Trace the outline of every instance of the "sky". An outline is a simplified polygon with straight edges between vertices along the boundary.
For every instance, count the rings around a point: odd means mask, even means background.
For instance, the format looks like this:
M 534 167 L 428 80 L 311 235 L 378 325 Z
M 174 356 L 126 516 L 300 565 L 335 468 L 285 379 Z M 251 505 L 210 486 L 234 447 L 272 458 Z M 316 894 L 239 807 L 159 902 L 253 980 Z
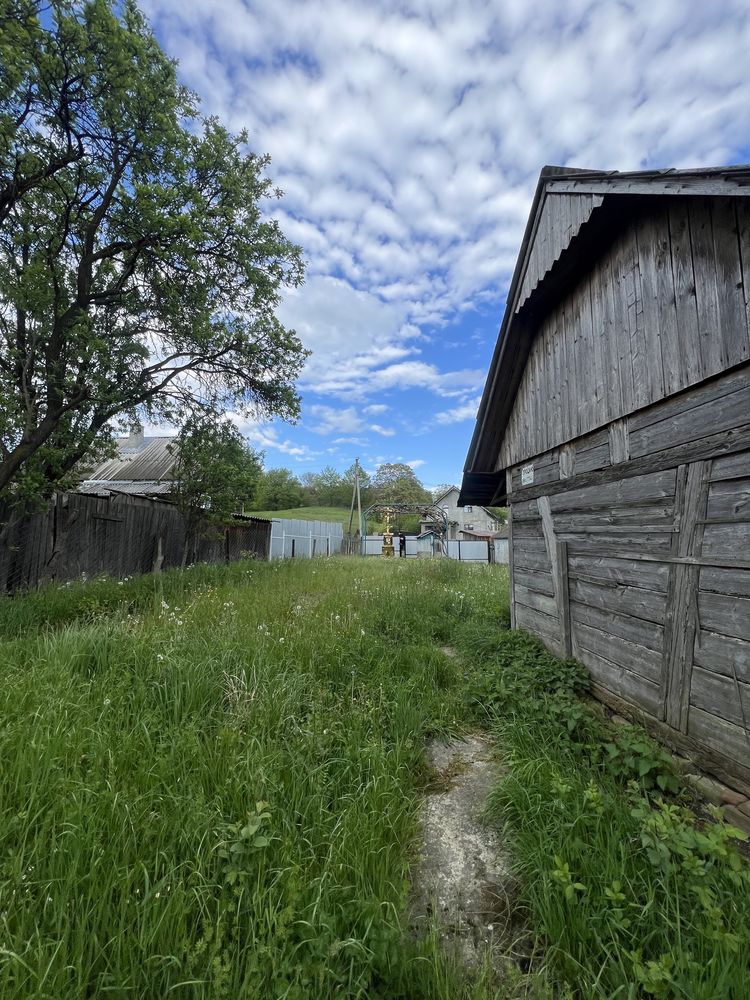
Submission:
M 299 474 L 331 465 L 343 471 L 357 456 L 368 471 L 385 462 L 407 462 L 427 486 L 459 481 L 538 174 L 545 164 L 613 170 L 724 165 L 750 161 L 750 5 L 747 0 L 591 2 L 587 0 L 271 0 L 141 0 L 160 43 L 179 63 L 180 78 L 201 97 L 201 108 L 235 131 L 247 128 L 253 150 L 272 155 L 269 173 L 285 195 L 268 207 L 288 237 L 302 246 L 307 267 L 304 286 L 285 295 L 278 314 L 312 352 L 299 384 L 303 411 L 299 423 L 239 421 L 250 443 L 264 451 L 266 468 L 285 466 Z

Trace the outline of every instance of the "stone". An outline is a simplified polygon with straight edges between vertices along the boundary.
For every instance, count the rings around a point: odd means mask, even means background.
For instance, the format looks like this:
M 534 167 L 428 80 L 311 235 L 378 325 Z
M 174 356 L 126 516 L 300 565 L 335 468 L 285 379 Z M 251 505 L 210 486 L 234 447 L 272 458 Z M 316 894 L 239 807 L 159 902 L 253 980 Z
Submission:
M 412 871 L 411 931 L 420 936 L 437 924 L 446 949 L 458 953 L 467 969 L 479 969 L 488 958 L 498 973 L 507 966 L 509 945 L 518 936 L 517 889 L 508 853 L 497 832 L 484 821 L 483 812 L 488 795 L 498 780 L 499 768 L 493 757 L 492 745 L 481 735 L 471 735 L 462 740 L 432 741 L 427 748 L 427 763 L 432 773 L 423 802 L 421 817 L 423 842 L 418 863 Z
M 685 773 L 684 780 L 698 793 L 712 803 L 719 806 L 727 805 L 737 807 L 747 802 L 747 796 L 743 793 L 729 787 L 715 779 L 703 774 L 691 773 Z
M 724 820 L 729 824 L 738 828 L 750 836 L 750 813 L 743 811 L 738 807 L 728 806 L 724 810 Z

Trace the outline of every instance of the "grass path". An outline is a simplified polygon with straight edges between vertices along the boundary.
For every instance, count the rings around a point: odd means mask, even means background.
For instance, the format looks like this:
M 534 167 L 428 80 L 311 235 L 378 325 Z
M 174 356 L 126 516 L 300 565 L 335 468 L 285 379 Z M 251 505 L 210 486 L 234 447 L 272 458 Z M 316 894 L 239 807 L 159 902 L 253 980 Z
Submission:
M 403 934 L 410 856 L 415 837 L 424 740 L 430 735 L 459 732 L 467 716 L 460 669 L 435 647 L 469 620 L 498 618 L 503 600 L 500 573 L 448 563 L 410 565 L 354 560 L 317 561 L 193 569 L 186 574 L 61 588 L 0 605 L 3 675 L 0 702 L 0 990 L 2 998 L 161 997 L 200 998 L 457 998 L 464 994 L 456 970 L 429 941 L 416 947 Z
M 579 665 L 557 661 L 526 635 L 508 632 L 506 569 L 435 561 L 322 560 L 206 567 L 154 577 L 66 586 L 0 602 L 0 998 L 11 1000 L 79 1000 L 83 998 L 213 1000 L 504 1000 L 523 996 L 609 1000 L 750 1000 L 750 872 L 732 841 L 737 832 L 695 813 L 665 754 L 634 727 L 610 727 L 582 699 L 586 677 Z M 494 983 L 488 975 L 469 982 L 432 933 L 417 942 L 408 934 L 409 875 L 417 845 L 425 743 L 480 726 L 496 740 L 507 774 L 489 802 L 489 815 L 513 847 L 522 908 L 545 961 L 536 971 Z

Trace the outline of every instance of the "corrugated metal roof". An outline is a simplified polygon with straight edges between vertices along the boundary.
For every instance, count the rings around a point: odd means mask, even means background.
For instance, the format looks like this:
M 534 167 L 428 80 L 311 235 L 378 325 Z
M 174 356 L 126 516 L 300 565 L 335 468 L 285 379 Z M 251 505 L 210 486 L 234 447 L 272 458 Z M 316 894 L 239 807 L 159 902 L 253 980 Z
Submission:
M 138 481 L 134 482 L 122 480 L 96 480 L 90 479 L 81 483 L 76 490 L 80 493 L 106 495 L 113 492 L 147 496 L 168 495 L 172 492 L 172 482 Z
M 176 456 L 168 447 L 176 441 L 173 436 L 145 437 L 142 446 L 134 448 L 127 438 L 125 444 L 119 447 L 118 456 L 107 460 L 89 472 L 85 483 L 108 481 L 147 483 L 171 479 Z

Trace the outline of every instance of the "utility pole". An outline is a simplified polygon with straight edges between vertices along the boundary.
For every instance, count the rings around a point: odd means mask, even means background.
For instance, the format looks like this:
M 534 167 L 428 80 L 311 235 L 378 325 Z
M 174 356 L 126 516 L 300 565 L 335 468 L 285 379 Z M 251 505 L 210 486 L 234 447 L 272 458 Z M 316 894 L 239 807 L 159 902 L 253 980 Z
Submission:
M 360 539 L 362 536 L 362 513 L 360 489 L 359 464 L 358 457 L 355 462 L 355 478 L 358 514 Z

